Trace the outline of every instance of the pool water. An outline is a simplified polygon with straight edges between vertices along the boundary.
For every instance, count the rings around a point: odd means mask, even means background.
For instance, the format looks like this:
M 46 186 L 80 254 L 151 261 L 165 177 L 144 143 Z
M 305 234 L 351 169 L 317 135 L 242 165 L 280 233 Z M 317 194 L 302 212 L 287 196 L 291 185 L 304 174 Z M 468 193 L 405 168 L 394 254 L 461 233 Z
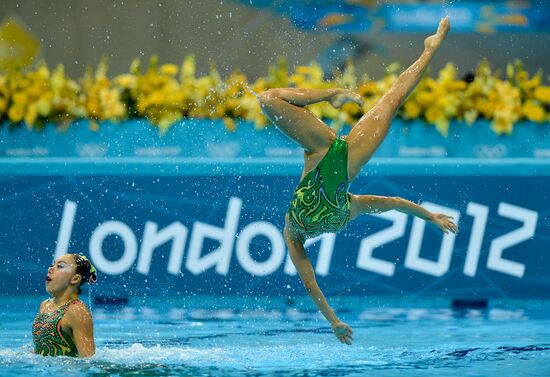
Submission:
M 47 358 L 28 353 L 32 348 L 31 326 L 38 304 L 45 297 L 0 297 L 0 376 L 39 375 L 102 376 L 393 376 L 550 376 L 550 301 L 490 301 L 487 309 L 451 309 L 449 298 L 399 299 L 385 297 L 329 298 L 338 316 L 354 329 L 354 343 L 351 347 L 341 343 L 332 335 L 328 325 L 306 297 L 292 298 L 224 297 L 133 298 L 124 306 L 93 306 L 97 354 L 91 359 Z

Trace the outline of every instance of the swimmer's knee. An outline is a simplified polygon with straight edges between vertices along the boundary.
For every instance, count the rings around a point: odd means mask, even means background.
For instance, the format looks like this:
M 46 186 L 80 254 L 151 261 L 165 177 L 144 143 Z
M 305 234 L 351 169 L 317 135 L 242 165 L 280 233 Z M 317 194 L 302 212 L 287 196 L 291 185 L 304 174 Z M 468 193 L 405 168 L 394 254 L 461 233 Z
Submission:
M 261 103 L 264 104 L 268 104 L 272 102 L 276 99 L 281 97 L 280 96 L 279 89 L 275 88 L 272 88 L 259 93 L 258 97 Z

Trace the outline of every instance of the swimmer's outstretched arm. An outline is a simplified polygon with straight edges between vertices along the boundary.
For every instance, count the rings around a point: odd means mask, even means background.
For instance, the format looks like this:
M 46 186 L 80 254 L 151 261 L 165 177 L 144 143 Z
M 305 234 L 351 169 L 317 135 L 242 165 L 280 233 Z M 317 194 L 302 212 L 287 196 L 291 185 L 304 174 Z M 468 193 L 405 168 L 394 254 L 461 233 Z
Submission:
M 291 259 L 295 266 L 310 297 L 326 319 L 330 322 L 332 330 L 337 338 L 342 342 L 351 345 L 353 340 L 352 329 L 346 324 L 340 321 L 328 303 L 324 295 L 316 282 L 314 270 L 304 249 L 303 244 L 293 233 L 291 228 L 287 224 L 284 231 L 285 241 L 287 245 Z
M 361 214 L 378 213 L 389 211 L 394 209 L 403 213 L 410 214 L 435 224 L 445 233 L 449 231 L 457 234 L 458 228 L 452 220 L 452 217 L 439 213 L 432 213 L 425 208 L 401 197 L 390 197 L 371 195 L 351 195 L 350 212 L 350 220 Z

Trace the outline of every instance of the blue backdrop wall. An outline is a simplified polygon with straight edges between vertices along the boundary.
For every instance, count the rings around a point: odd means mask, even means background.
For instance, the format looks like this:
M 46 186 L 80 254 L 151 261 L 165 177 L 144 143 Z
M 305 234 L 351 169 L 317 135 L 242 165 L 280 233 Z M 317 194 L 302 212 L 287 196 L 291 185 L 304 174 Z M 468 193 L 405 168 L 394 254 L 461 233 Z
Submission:
M 5 294 L 43 293 L 46 269 L 55 256 L 67 252 L 81 252 L 89 255 L 98 269 L 100 278 L 95 293 L 123 295 L 162 294 L 246 294 L 293 295 L 305 293 L 286 252 L 282 237 L 283 218 L 302 166 L 299 156 L 291 153 L 280 157 L 103 157 L 3 157 L 0 162 L 0 227 L 0 293 Z M 401 295 L 450 295 L 454 297 L 550 297 L 550 204 L 550 164 L 539 158 L 480 159 L 476 158 L 378 158 L 372 160 L 351 187 L 351 192 L 402 197 L 422 204 L 430 210 L 450 214 L 458 220 L 460 233 L 445 235 L 433 225 L 396 211 L 360 217 L 338 235 L 328 234 L 310 242 L 308 249 L 321 286 L 328 295 L 396 294 Z M 180 144 L 183 150 L 204 146 L 205 141 L 195 140 L 190 133 Z M 269 146 L 283 152 L 289 145 L 283 137 L 274 133 Z M 253 149 L 242 135 L 239 150 Z M 227 145 L 219 142 L 210 149 L 229 150 Z M 110 144 L 109 149 L 120 149 L 120 145 Z M 143 145 L 148 145 L 146 136 L 141 136 Z

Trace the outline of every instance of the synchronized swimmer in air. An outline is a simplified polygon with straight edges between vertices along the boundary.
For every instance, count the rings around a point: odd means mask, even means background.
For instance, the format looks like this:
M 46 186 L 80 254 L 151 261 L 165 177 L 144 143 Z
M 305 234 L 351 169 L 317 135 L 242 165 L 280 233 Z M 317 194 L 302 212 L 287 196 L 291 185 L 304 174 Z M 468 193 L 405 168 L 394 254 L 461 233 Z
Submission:
M 449 18 L 443 18 L 440 22 L 436 33 L 426 38 L 424 42 L 424 50 L 419 58 L 397 78 L 389 90 L 353 127 L 348 135 L 339 138 L 333 130 L 304 106 L 327 100 L 337 109 L 347 102 L 353 102 L 359 105 L 364 104 L 361 96 L 346 89 L 321 89 L 273 88 L 258 94 L 262 110 L 276 127 L 303 147 L 305 163 L 300 182 L 294 192 L 290 206 L 285 217 L 284 235 L 291 259 L 296 267 L 308 293 L 324 316 L 330 323 L 334 333 L 342 343 L 351 344 L 353 339 L 352 329 L 336 316 L 316 282 L 314 271 L 304 247 L 305 240 L 328 232 L 337 232 L 343 229 L 347 223 L 359 215 L 395 210 L 410 214 L 435 224 L 444 232 L 457 232 L 457 227 L 450 216 L 439 213 L 433 213 L 418 205 L 402 198 L 370 195 L 356 195 L 348 192 L 349 186 L 372 156 L 387 134 L 393 117 L 402 103 L 417 84 L 426 68 L 448 33 L 450 26 Z

